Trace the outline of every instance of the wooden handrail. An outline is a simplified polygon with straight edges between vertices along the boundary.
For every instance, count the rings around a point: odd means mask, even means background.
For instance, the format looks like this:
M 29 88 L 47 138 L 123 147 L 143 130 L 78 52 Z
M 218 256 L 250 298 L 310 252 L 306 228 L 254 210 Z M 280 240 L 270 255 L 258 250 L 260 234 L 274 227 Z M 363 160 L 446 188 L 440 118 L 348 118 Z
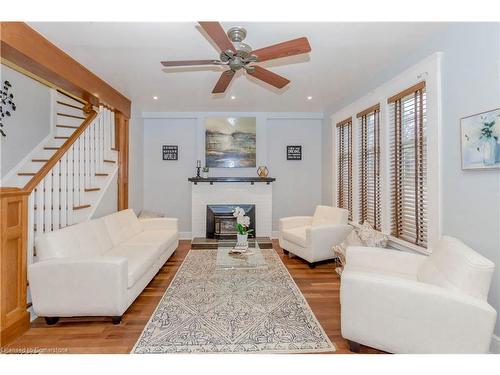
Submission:
M 55 153 L 49 160 L 33 177 L 22 189 L 30 193 L 34 190 L 43 179 L 59 161 L 73 144 L 92 122 L 96 118 L 97 114 L 96 110 L 91 109 L 87 112 L 87 116 L 80 126 L 73 133 L 59 149 Z

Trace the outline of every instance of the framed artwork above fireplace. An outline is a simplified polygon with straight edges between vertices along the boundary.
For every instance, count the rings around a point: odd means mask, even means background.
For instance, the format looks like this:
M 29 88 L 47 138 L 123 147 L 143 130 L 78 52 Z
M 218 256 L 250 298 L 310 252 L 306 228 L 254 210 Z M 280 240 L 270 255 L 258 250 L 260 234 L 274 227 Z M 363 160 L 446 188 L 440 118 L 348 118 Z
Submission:
M 205 165 L 210 168 L 243 168 L 256 167 L 256 117 L 209 117 L 205 119 Z

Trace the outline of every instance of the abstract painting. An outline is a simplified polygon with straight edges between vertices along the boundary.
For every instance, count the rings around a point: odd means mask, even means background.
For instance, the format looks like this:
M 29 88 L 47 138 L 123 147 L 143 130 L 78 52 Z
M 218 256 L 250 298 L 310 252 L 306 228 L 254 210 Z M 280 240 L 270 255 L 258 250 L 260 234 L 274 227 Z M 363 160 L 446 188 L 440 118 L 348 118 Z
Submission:
M 213 168 L 244 168 L 256 166 L 256 117 L 211 117 L 205 119 L 205 126 L 206 132 L 205 136 L 206 150 L 206 166 Z
M 461 119 L 461 141 L 462 163 L 462 169 L 500 169 L 500 109 L 496 109 L 490 111 L 481 113 L 466 117 Z

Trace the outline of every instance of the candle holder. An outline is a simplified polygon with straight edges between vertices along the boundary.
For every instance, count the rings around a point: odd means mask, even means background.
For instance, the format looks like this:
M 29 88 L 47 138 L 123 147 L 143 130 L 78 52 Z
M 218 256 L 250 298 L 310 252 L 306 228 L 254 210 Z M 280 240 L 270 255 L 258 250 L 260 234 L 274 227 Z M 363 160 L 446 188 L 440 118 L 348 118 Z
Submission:
M 200 177 L 201 165 L 201 160 L 197 160 L 196 175 L 196 177 L 200 178 L 198 177 Z

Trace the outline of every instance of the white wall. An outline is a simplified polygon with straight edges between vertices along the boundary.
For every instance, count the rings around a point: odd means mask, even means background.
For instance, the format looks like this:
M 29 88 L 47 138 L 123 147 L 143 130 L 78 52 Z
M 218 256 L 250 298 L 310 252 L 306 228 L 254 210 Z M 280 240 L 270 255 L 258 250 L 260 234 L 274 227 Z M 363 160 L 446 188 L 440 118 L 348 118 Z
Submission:
M 0 176 L 3 177 L 13 168 L 49 134 L 51 130 L 51 92 L 50 88 L 2 64 L 0 66 L 0 82 L 3 89 L 3 82 L 6 80 L 10 82 L 13 87 L 8 91 L 14 94 L 14 99 L 17 109 L 13 112 L 11 117 L 5 117 L 3 121 L 4 125 L 3 129 L 7 136 L 5 137 L 0 136 L 1 159 L 0 164 Z
M 118 205 L 118 186 L 117 181 L 118 173 L 116 173 L 98 205 L 92 217 L 93 219 L 108 215 L 117 211 Z
M 347 105 L 425 57 L 437 51 L 443 51 L 441 75 L 442 79 L 441 93 L 442 103 L 442 137 L 441 162 L 442 178 L 441 182 L 442 198 L 442 234 L 457 237 L 494 262 L 496 267 L 490 290 L 489 301 L 496 310 L 500 312 L 500 171 L 462 171 L 460 163 L 460 118 L 476 113 L 500 107 L 500 23 L 457 23 L 451 25 L 435 39 L 429 41 L 395 66 L 383 72 L 367 85 L 365 90 L 343 101 L 331 109 L 334 111 Z M 500 313 L 495 330 L 496 334 L 500 336 Z M 332 163 L 331 159 L 323 159 L 323 163 Z
M 322 114 L 314 113 L 180 113 L 144 113 L 144 209 L 159 212 L 179 218 L 180 232 L 191 232 L 191 185 L 186 179 L 195 175 L 195 165 L 198 158 L 204 162 L 204 117 L 209 116 L 255 116 L 257 120 L 257 165 L 267 165 L 270 171 L 270 176 L 278 178 L 273 185 L 273 194 L 275 198 L 273 204 L 273 229 L 277 230 L 277 218 L 289 215 L 311 215 L 315 206 L 321 202 L 321 150 Z M 256 176 L 256 168 L 211 168 L 210 176 Z M 163 161 L 161 155 L 161 146 L 167 144 L 179 145 L 179 161 Z M 286 145 L 302 144 L 304 157 L 303 161 L 286 161 Z
M 143 210 L 143 177 L 144 155 L 143 151 L 144 141 L 144 131 L 143 120 L 140 113 L 137 113 L 133 105 L 132 106 L 132 111 L 129 123 L 129 181 L 128 192 L 129 208 L 132 208 L 137 215 Z

